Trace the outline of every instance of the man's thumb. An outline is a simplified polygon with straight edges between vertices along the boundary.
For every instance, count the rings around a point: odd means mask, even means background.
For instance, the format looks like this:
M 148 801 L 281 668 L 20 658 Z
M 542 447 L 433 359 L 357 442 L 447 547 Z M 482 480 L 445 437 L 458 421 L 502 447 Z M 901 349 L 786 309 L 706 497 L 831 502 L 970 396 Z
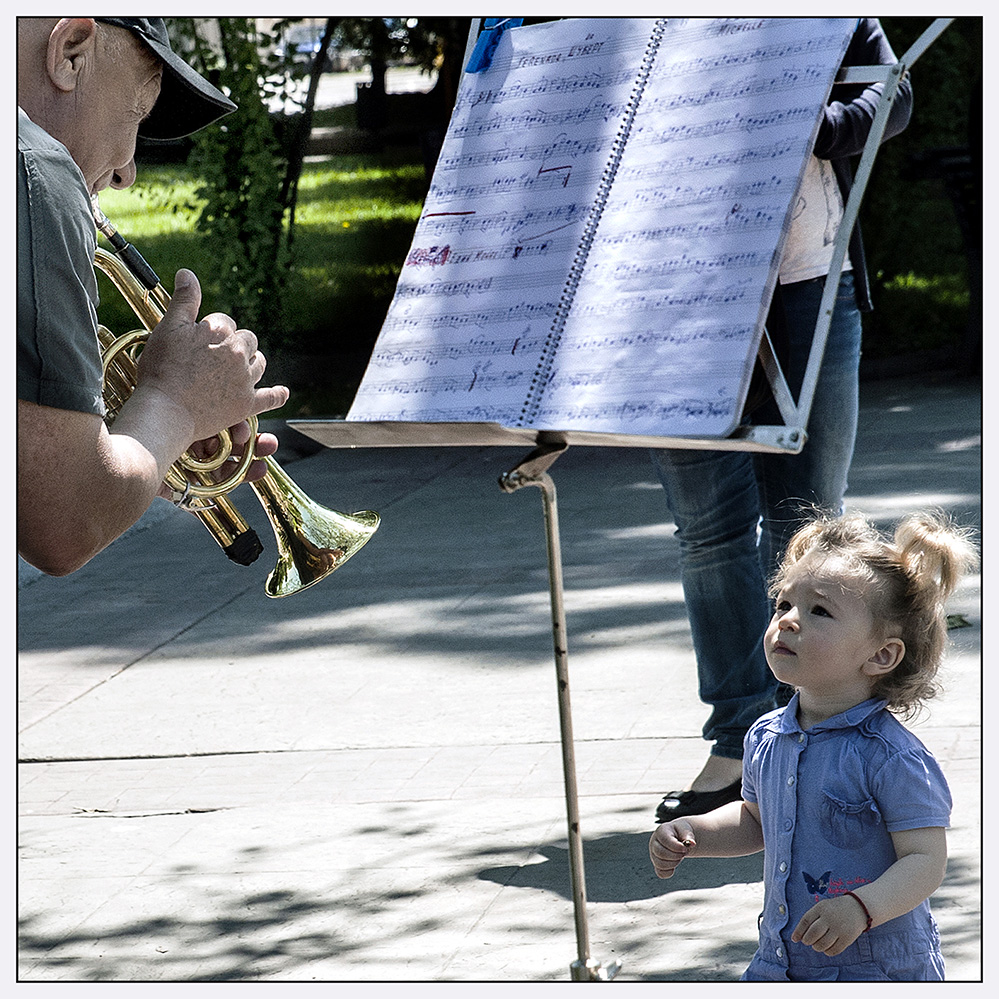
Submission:
M 199 281 L 194 273 L 187 269 L 181 269 L 176 272 L 174 290 L 168 310 L 178 314 L 196 323 L 201 304 L 202 294 Z

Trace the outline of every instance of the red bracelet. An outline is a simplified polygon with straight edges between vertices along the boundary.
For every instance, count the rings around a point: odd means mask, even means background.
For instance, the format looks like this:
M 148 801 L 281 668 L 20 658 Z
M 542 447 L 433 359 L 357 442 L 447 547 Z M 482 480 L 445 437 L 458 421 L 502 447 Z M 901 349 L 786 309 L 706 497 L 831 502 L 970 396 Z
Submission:
M 855 899 L 861 907 L 866 917 L 866 926 L 864 932 L 871 930 L 873 919 L 867 907 L 860 897 L 852 891 L 847 891 L 842 893 Z

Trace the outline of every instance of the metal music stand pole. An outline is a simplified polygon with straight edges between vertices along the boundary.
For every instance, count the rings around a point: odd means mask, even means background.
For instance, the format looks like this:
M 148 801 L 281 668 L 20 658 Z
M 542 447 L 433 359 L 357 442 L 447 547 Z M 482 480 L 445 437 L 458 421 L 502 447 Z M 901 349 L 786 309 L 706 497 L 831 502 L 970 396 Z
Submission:
M 568 446 L 565 442 L 540 445 L 512 469 L 500 476 L 499 485 L 504 492 L 513 492 L 525 486 L 537 486 L 542 492 L 546 532 L 552 624 L 561 736 L 563 769 L 568 826 L 568 853 L 577 945 L 577 958 L 570 966 L 571 981 L 608 981 L 619 971 L 620 963 L 616 961 L 605 967 L 590 957 L 582 841 L 580 830 L 568 673 L 567 635 L 563 599 L 563 580 L 555 484 L 546 471 Z

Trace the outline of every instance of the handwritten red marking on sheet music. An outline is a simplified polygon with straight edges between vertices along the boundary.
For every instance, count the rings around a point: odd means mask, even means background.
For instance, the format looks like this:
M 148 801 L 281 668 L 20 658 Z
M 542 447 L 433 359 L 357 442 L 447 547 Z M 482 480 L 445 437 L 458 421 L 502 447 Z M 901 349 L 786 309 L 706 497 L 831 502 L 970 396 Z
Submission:
M 450 244 L 443 247 L 414 248 L 407 257 L 406 266 L 439 266 L 446 263 L 450 252 Z M 467 216 L 477 214 L 473 209 L 468 211 L 458 211 L 426 213 L 423 218 L 447 216 Z
M 450 244 L 441 247 L 437 246 L 413 248 L 406 260 L 406 266 L 440 266 L 446 263 L 450 253 Z

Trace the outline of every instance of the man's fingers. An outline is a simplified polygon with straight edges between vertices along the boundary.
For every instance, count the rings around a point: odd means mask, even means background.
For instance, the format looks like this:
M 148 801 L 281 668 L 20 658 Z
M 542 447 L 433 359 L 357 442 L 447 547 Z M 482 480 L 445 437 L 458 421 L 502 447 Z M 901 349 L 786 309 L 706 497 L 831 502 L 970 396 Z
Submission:
M 202 292 L 197 276 L 190 270 L 183 268 L 176 272 L 174 291 L 167 309 L 166 315 L 172 315 L 183 321 L 197 322 L 197 317 L 202 301 Z
M 250 434 L 249 425 L 246 421 L 242 421 L 229 429 L 231 439 L 233 444 L 241 449 L 246 445 L 250 438 Z
M 256 415 L 282 407 L 287 402 L 290 395 L 289 389 L 284 386 L 270 386 L 256 389 L 254 407 L 251 415 Z
M 269 433 L 262 433 L 257 436 L 255 447 L 255 452 L 258 457 L 266 457 L 272 455 L 277 451 L 279 444 L 278 438 L 274 435 Z

